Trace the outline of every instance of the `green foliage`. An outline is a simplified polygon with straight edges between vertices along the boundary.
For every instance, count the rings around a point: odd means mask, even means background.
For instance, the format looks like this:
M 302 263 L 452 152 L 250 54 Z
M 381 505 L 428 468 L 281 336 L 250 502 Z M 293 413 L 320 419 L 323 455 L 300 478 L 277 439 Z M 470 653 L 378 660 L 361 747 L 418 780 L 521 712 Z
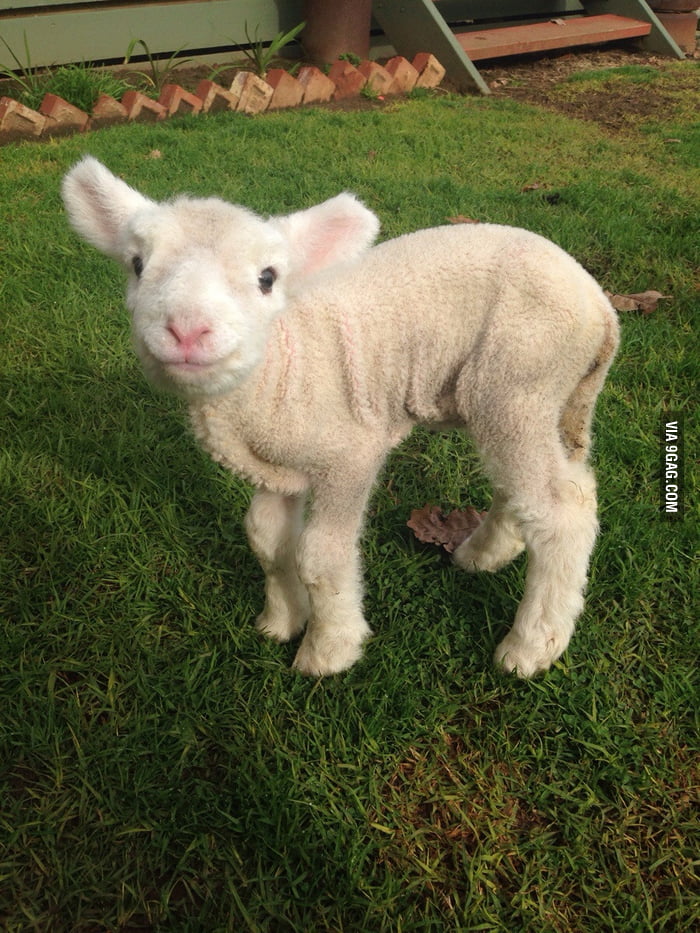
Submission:
M 378 91 L 367 82 L 360 90 L 360 95 L 364 98 L 368 100 L 377 100 L 381 97 Z
M 161 59 L 153 54 L 144 39 L 136 38 L 130 42 L 125 55 L 124 64 L 129 64 L 134 54 L 135 49 L 140 46 L 148 61 L 149 71 L 138 71 L 134 73 L 158 96 L 163 87 L 170 79 L 174 71 L 179 67 L 192 61 L 191 58 L 179 57 L 184 47 L 182 46 L 165 59 Z
M 88 64 L 75 64 L 59 67 L 48 75 L 44 87 L 44 93 L 54 93 L 86 112 L 90 113 L 98 97 L 103 93 L 119 99 L 129 87 L 128 83 L 122 80 L 109 71 L 97 69 Z
M 89 151 L 151 197 L 216 193 L 266 214 L 285 213 L 350 188 L 381 216 L 384 237 L 463 216 L 529 227 L 561 243 L 616 293 L 655 288 L 672 297 L 652 316 L 623 315 L 623 343 L 596 415 L 596 449 L 602 531 L 594 556 L 586 611 L 568 653 L 549 675 L 528 683 L 501 677 L 491 667 L 491 652 L 512 618 L 523 588 L 522 560 L 494 575 L 470 577 L 413 540 L 404 525 L 412 508 L 429 501 L 448 507 L 488 506 L 490 493 L 467 437 L 417 431 L 393 454 L 373 496 L 364 542 L 368 617 L 376 634 L 363 661 L 345 675 L 314 683 L 288 670 L 295 649 L 258 638 L 251 623 L 262 601 L 262 576 L 241 529 L 250 489 L 206 458 L 189 435 L 182 405 L 149 389 L 133 356 L 117 267 L 70 234 L 59 201 L 60 178 L 87 147 L 84 136 L 4 148 L 0 162 L 2 251 L 0 286 L 0 501 L 0 695 L 0 917 L 7 932 L 88 933 L 95 930 L 210 931 L 469 931 L 565 933 L 673 933 L 698 927 L 697 724 L 697 623 L 692 502 L 684 523 L 658 519 L 659 414 L 666 409 L 686 411 L 688 491 L 698 487 L 695 462 L 697 361 L 690 338 L 696 313 L 700 203 L 697 135 L 670 110 L 665 121 L 611 138 L 595 126 L 509 101 L 444 97 L 352 112 L 306 109 L 253 120 L 231 113 L 115 128 L 91 135 Z M 535 179 L 561 195 L 556 204 L 524 186 Z
M 0 78 L 11 80 L 20 92 L 15 95 L 23 104 L 37 110 L 45 94 L 50 93 L 56 94 L 87 113 L 91 111 L 99 95 L 103 93 L 119 98 L 128 87 L 126 83 L 109 71 L 95 68 L 89 63 L 64 65 L 54 69 L 38 71 L 32 68 L 28 40 L 25 32 L 24 36 L 26 64 L 23 65 L 4 39 L 0 39 L 9 51 L 16 65 L 14 70 L 6 66 L 0 66 Z
M 293 41 L 305 27 L 305 22 L 301 22 L 286 33 L 280 32 L 268 44 L 259 38 L 259 26 L 256 26 L 253 37 L 250 36 L 247 21 L 244 26 L 248 47 L 237 46 L 243 53 L 253 66 L 255 73 L 264 79 L 270 67 L 278 58 L 282 49 Z
M 8 51 L 14 62 L 14 67 L 0 64 L 0 78 L 6 78 L 17 84 L 20 90 L 19 98 L 26 106 L 35 107 L 39 105 L 44 93 L 43 89 L 44 74 L 32 67 L 30 50 L 26 31 L 23 35 L 24 40 L 25 62 L 21 61 L 3 37 L 0 36 L 0 40 Z

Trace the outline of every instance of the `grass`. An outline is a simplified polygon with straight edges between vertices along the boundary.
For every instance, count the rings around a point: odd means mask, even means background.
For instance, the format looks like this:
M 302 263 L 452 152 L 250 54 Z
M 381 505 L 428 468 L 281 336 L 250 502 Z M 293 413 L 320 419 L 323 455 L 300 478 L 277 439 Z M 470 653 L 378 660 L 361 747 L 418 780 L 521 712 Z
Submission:
M 1 150 L 2 360 L 0 667 L 0 925 L 10 933 L 92 933 L 96 931 L 402 931 L 673 932 L 698 925 L 697 623 L 692 448 L 697 360 L 691 349 L 691 323 L 697 314 L 699 193 L 691 168 L 700 158 L 697 134 L 674 122 L 678 143 L 658 159 L 669 126 L 659 122 L 642 127 L 648 148 L 605 134 L 597 126 L 507 101 L 424 99 L 351 113 L 304 110 L 251 120 L 228 115 L 106 130 L 89 136 Z M 491 668 L 491 652 L 514 613 L 524 577 L 522 561 L 493 576 L 470 578 L 412 540 L 404 525 L 412 508 L 426 503 L 486 506 L 489 494 L 466 438 L 416 433 L 394 454 L 376 490 L 364 542 L 368 614 L 376 634 L 363 661 L 345 675 L 313 683 L 288 670 L 294 649 L 260 640 L 250 624 L 262 601 L 261 574 L 245 543 L 241 521 L 251 490 L 206 459 L 188 433 L 180 403 L 150 391 L 131 353 L 118 270 L 68 232 L 57 192 L 62 173 L 87 149 L 155 198 L 180 190 L 221 194 L 265 213 L 285 212 L 350 187 L 380 214 L 386 236 L 462 215 L 534 228 L 565 246 L 615 293 L 655 288 L 674 297 L 650 317 L 624 315 L 622 348 L 597 412 L 597 451 L 602 523 L 585 614 L 569 651 L 548 675 L 528 683 L 501 677 Z M 663 522 L 658 515 L 659 417 L 666 409 L 686 412 L 688 514 L 683 522 Z M 523 186 L 541 179 L 562 196 L 555 204 Z

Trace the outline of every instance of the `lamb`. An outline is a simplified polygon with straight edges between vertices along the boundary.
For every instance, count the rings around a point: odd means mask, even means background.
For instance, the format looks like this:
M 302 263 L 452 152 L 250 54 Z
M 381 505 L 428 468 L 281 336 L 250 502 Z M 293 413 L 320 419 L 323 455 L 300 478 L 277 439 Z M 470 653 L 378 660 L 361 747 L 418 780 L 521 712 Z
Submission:
M 550 241 L 525 230 L 489 224 L 428 228 L 374 245 L 380 222 L 354 196 L 344 193 L 311 208 L 268 220 L 216 198 L 179 197 L 161 204 L 145 198 L 88 155 L 65 175 L 62 193 L 71 224 L 83 238 L 126 268 L 135 348 L 151 381 L 186 398 L 195 436 L 213 458 L 257 487 L 244 523 L 250 543 L 265 572 L 265 603 L 256 628 L 282 643 L 304 634 L 293 667 L 315 677 L 341 672 L 357 661 L 371 632 L 364 615 L 359 541 L 369 495 L 388 453 L 419 423 L 441 428 L 466 428 L 478 447 L 495 495 L 486 519 L 454 553 L 455 564 L 468 571 L 496 571 L 526 549 L 528 562 L 525 590 L 512 627 L 495 650 L 495 661 L 502 669 L 526 678 L 547 669 L 566 650 L 582 607 L 590 555 L 597 535 L 596 483 L 588 462 L 593 409 L 618 345 L 618 319 L 600 287 L 575 260 Z

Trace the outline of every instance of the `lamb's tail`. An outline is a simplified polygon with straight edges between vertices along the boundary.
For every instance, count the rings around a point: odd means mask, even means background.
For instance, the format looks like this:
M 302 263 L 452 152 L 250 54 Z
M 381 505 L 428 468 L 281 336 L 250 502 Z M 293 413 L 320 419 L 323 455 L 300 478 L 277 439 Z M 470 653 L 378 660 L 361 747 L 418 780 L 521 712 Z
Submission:
M 619 324 L 616 312 L 606 298 L 602 297 L 601 311 L 603 315 L 603 338 L 587 370 L 568 399 L 562 411 L 559 423 L 561 438 L 570 460 L 584 462 L 588 459 L 591 443 L 591 428 L 596 401 L 615 355 L 619 344 Z

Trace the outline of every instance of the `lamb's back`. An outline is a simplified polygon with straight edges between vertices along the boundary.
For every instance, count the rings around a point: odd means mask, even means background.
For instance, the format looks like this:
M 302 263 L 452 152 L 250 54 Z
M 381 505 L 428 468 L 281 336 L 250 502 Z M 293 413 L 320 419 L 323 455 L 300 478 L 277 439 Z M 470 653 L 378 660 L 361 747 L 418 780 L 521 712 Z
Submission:
M 599 339 L 600 315 L 596 307 L 605 301 L 598 285 L 573 258 L 549 240 L 528 231 L 488 223 L 431 228 L 380 243 L 352 266 L 328 274 L 298 300 L 296 311 L 307 348 L 322 370 L 324 358 L 334 360 L 327 372 L 344 373 L 344 390 L 358 413 L 378 411 L 382 417 L 397 418 L 406 411 L 418 420 L 449 421 L 455 418 L 453 391 L 458 374 L 467 366 L 522 367 L 524 379 L 546 366 L 547 358 L 592 328 L 591 340 Z M 589 353 L 582 345 L 582 358 Z

